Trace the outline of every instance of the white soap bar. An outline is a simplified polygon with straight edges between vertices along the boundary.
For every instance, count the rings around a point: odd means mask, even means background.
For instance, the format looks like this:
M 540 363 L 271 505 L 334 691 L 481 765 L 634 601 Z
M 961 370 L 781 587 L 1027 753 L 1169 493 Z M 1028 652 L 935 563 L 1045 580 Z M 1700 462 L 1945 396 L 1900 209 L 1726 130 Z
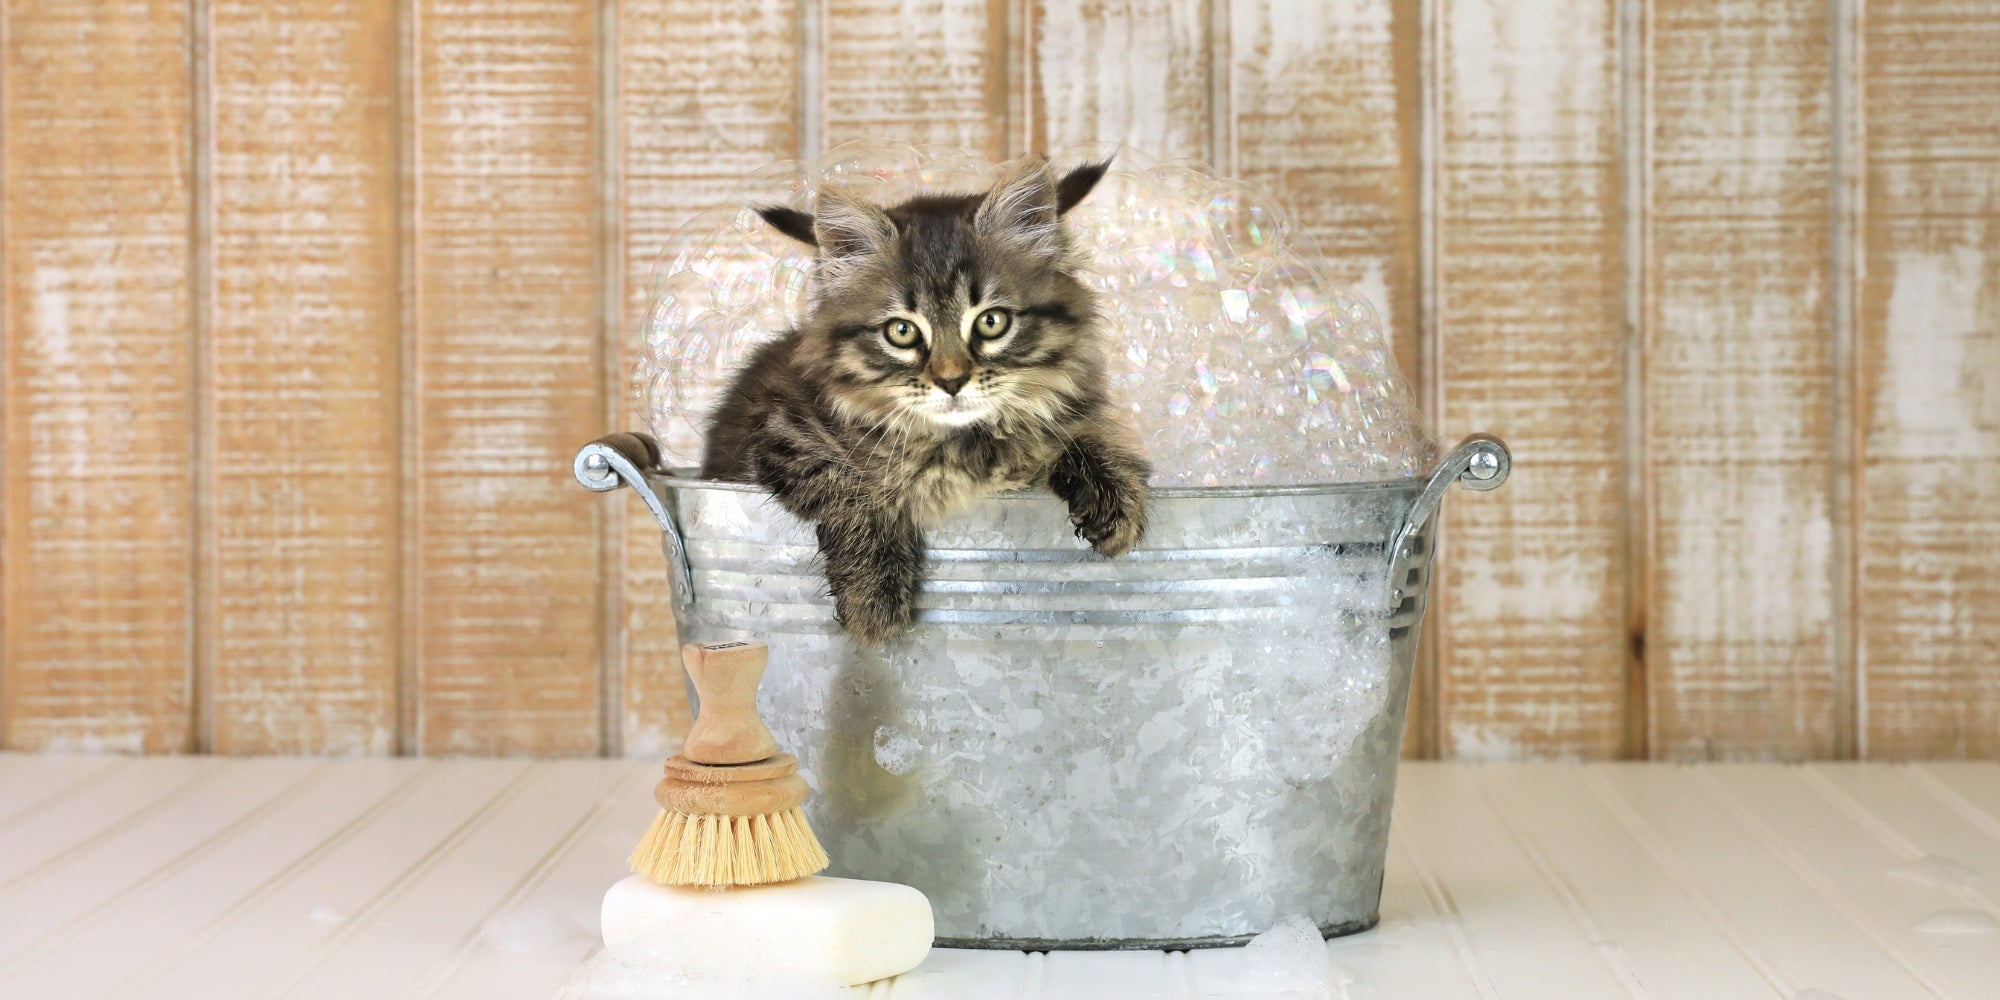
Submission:
M 777 885 L 715 889 L 662 886 L 635 875 L 618 882 L 606 893 L 601 913 L 606 951 L 631 964 L 672 969 L 689 975 L 727 977 L 749 971 L 803 978 L 849 986 L 897 975 L 915 968 L 927 957 L 935 932 L 929 901 L 916 889 L 900 884 L 815 876 Z

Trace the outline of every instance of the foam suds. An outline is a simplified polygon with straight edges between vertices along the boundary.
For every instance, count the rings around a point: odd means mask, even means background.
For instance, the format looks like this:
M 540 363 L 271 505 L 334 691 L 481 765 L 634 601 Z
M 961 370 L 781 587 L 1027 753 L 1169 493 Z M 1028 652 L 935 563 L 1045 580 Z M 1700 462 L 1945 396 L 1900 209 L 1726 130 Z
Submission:
M 1945 888 L 1956 888 L 1975 884 L 1980 879 L 1980 872 L 1975 868 L 1950 858 L 1928 855 L 1890 870 L 1891 874 L 1912 881 Z
M 824 983 L 776 974 L 747 965 L 739 975 L 728 976 L 692 973 L 683 968 L 641 960 L 600 950 L 578 967 L 553 1000 L 774 1000 L 853 1000 L 866 994 L 865 988 L 848 989 Z
M 481 938 L 488 947 L 497 952 L 509 954 L 525 954 L 576 947 L 594 939 L 594 935 L 554 910 L 544 906 L 504 910 L 493 915 L 481 927 Z
M 322 903 L 315 906 L 307 915 L 308 919 L 318 923 L 332 924 L 341 922 L 345 920 L 345 916 L 327 904 Z
M 1312 920 L 1304 915 L 1293 915 L 1285 918 L 1247 944 L 1242 954 L 1242 970 L 1227 985 L 1229 997 L 1299 1000 L 1333 1000 L 1346 997 L 1346 985 L 1355 981 L 1354 977 L 1331 959 L 1325 940 Z
M 890 774 L 899 776 L 907 774 L 916 766 L 922 747 L 912 736 L 884 725 L 875 731 L 873 743 L 874 747 L 873 755 L 877 765 Z
M 1975 909 L 1955 909 L 1931 913 L 1915 922 L 1911 928 L 1920 933 L 1946 935 L 1986 934 L 2000 932 L 2000 922 L 1987 912 Z
M 1375 481 L 1421 475 L 1436 454 L 1375 307 L 1325 274 L 1311 240 L 1272 195 L 1185 159 L 1158 164 L 1128 146 L 1064 224 L 1089 263 L 1077 277 L 1099 294 L 1098 311 L 1109 349 L 1103 356 L 1113 395 L 1146 432 L 1154 485 L 1228 485 Z M 673 465 L 698 463 L 708 416 L 730 378 L 757 347 L 793 324 L 806 308 L 812 257 L 805 249 L 763 222 L 752 205 L 786 205 L 809 210 L 808 193 L 834 186 L 885 205 L 918 194 L 977 192 L 992 186 L 1005 169 L 972 151 L 858 140 L 827 151 L 815 161 L 786 161 L 756 172 L 724 203 L 693 218 L 665 242 L 634 382 L 648 403 L 648 423 Z M 1109 149 L 1058 151 L 1056 161 L 1071 166 L 1102 157 Z

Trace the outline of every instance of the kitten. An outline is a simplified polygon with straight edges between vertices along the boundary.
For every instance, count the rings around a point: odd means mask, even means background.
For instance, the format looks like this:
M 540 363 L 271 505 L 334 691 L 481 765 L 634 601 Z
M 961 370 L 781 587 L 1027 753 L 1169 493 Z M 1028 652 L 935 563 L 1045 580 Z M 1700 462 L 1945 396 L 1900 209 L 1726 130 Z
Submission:
M 1060 217 L 1094 188 L 1109 161 L 1055 176 L 1044 159 L 1022 160 L 987 194 L 918 197 L 885 210 L 832 186 L 819 190 L 813 215 L 787 208 L 763 207 L 759 213 L 779 231 L 817 248 L 807 315 L 797 328 L 756 350 L 723 396 L 709 426 L 702 476 L 759 483 L 791 514 L 814 523 L 837 618 L 856 640 L 875 644 L 908 628 L 924 570 L 924 529 L 985 494 L 1030 486 L 1046 487 L 1066 502 L 1078 535 L 1105 557 L 1125 554 L 1145 533 L 1148 465 L 1108 407 L 1093 294 L 1077 277 L 1082 262 Z

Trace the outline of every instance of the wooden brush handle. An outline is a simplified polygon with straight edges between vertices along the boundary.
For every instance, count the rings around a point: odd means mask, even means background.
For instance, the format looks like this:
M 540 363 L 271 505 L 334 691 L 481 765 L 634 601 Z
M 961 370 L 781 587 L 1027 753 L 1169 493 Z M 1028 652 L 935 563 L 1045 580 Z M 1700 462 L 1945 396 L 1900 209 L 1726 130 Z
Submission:
M 698 693 L 699 711 L 684 745 L 683 756 L 699 764 L 730 765 L 752 763 L 769 757 L 777 751 L 776 743 L 756 709 L 756 693 L 767 662 L 768 648 L 759 641 L 689 644 L 683 648 L 684 665 Z
M 655 800 L 663 809 L 688 815 L 753 816 L 784 812 L 801 806 L 809 797 L 810 788 L 801 776 L 791 774 L 782 777 L 736 784 L 699 784 L 670 777 L 664 779 L 655 787 Z
M 790 754 L 781 752 L 754 763 L 738 765 L 711 765 L 694 762 L 677 755 L 666 762 L 663 779 L 655 786 L 655 799 L 664 810 L 691 815 L 709 814 L 732 816 L 749 816 L 782 812 L 801 806 L 810 794 L 810 788 L 797 773 L 797 759 Z

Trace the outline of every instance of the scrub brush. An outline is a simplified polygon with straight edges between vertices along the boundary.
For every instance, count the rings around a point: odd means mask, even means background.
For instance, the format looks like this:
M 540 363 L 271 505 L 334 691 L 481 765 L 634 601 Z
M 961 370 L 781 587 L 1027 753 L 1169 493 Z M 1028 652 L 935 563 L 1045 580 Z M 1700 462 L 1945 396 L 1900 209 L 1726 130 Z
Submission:
M 631 870 L 657 884 L 712 887 L 763 885 L 802 878 L 827 868 L 829 859 L 800 809 L 811 790 L 798 772 L 796 757 L 780 751 L 754 703 L 769 651 L 760 641 L 685 645 L 682 657 L 699 699 L 698 714 L 680 753 L 666 762 L 664 779 L 654 789 L 661 810 L 630 858 Z

